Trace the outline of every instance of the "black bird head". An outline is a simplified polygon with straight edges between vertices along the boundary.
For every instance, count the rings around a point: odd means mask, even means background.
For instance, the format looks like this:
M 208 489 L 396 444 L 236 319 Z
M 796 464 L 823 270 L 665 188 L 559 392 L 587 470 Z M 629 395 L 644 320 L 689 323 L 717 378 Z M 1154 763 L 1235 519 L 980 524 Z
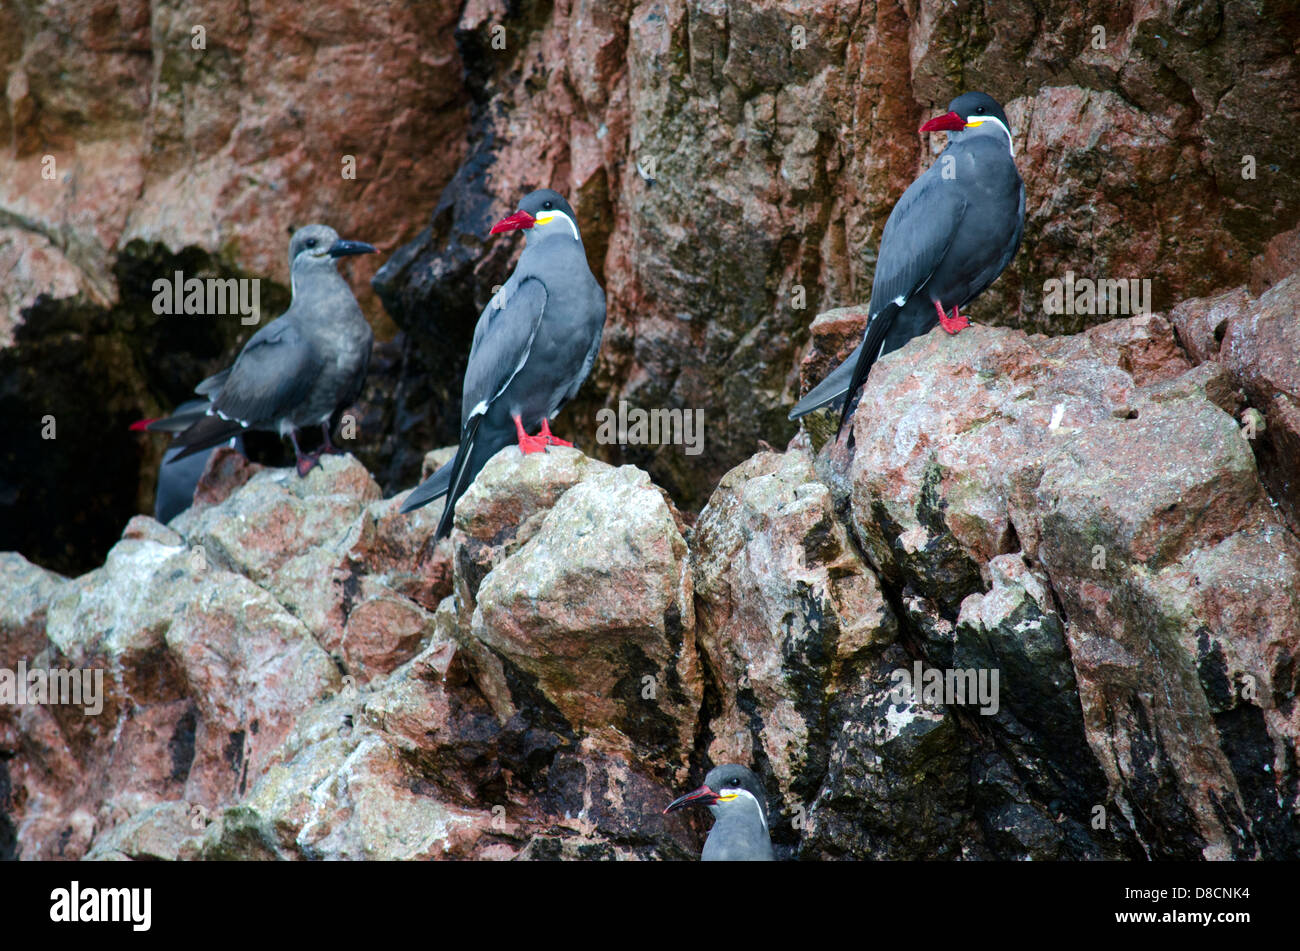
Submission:
M 759 809 L 765 826 L 767 822 L 767 808 L 766 793 L 755 774 L 746 767 L 736 764 L 724 764 L 716 767 L 708 773 L 702 786 L 675 800 L 666 807 L 664 814 L 671 812 L 689 805 L 707 805 L 716 818 L 721 818 L 731 810 Z
M 556 191 L 549 189 L 540 189 L 530 193 L 523 198 L 515 212 L 492 227 L 491 233 L 496 234 L 516 230 L 527 230 L 532 237 L 548 237 L 552 235 L 564 235 L 580 241 L 576 216 L 568 202 Z
M 987 94 L 980 92 L 968 92 L 952 100 L 949 106 L 949 112 L 928 121 L 920 128 L 920 132 L 946 131 L 950 133 L 960 133 L 977 129 L 986 130 L 1000 128 L 1005 134 L 1009 145 L 1012 139 L 1008 120 L 1000 104 Z
M 326 225 L 314 224 L 298 229 L 291 239 L 289 252 L 291 272 L 302 273 L 306 270 L 318 267 L 332 267 L 337 257 L 376 252 L 376 248 L 365 242 L 341 240 L 335 230 Z

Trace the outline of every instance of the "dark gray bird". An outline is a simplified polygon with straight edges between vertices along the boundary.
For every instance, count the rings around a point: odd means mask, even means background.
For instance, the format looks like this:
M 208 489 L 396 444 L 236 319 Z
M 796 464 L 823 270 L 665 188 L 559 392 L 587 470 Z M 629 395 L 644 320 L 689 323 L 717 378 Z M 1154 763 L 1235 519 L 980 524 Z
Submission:
M 664 815 L 689 805 L 707 805 L 716 820 L 707 837 L 701 856 L 702 861 L 775 861 L 768 826 L 766 794 L 757 777 L 746 767 L 736 764 L 724 764 L 716 767 L 708 773 L 702 786 L 673 801 L 664 811 Z
M 515 213 L 494 225 L 491 234 L 524 229 L 527 243 L 511 276 L 483 310 L 476 327 L 463 386 L 461 440 L 455 457 L 412 492 L 401 509 L 406 513 L 448 494 L 435 539 L 449 534 L 456 503 L 492 455 L 516 441 L 525 455 L 552 445 L 573 445 L 552 435 L 549 424 L 585 381 L 598 353 L 605 320 L 605 295 L 589 268 L 574 211 L 559 193 L 543 188 L 524 197 Z
M 183 459 L 176 459 L 184 448 L 172 446 L 167 449 L 159 469 L 155 498 L 154 519 L 165 524 L 191 506 L 197 484 L 215 447 L 190 455 Z M 194 413 L 203 414 L 209 404 L 206 400 L 191 400 L 178 407 L 173 417 Z M 240 452 L 244 452 L 242 436 L 237 435 L 226 443 Z M 143 430 L 156 420 L 143 420 L 131 426 L 132 430 Z
M 951 101 L 949 113 L 926 122 L 920 132 L 948 131 L 950 142 L 935 162 L 908 187 L 888 218 L 882 236 L 863 342 L 843 363 L 797 403 L 789 415 L 792 420 L 843 398 L 840 430 L 852 412 L 853 398 L 876 360 L 939 325 L 953 335 L 970 324 L 959 311 L 978 296 L 1001 274 L 1017 252 L 1023 232 L 1025 190 L 1014 161 L 1013 143 L 1005 113 L 995 100 L 981 92 L 969 92 Z
M 181 459 L 219 444 L 248 429 L 275 431 L 293 441 L 299 475 L 305 475 L 317 464 L 320 453 L 304 454 L 298 444 L 297 431 L 310 426 L 320 426 L 324 436 L 323 451 L 337 452 L 331 440 L 332 417 L 357 399 L 365 381 L 374 337 L 349 286 L 337 272 L 336 262 L 339 257 L 376 252 L 370 243 L 341 240 L 329 226 L 311 224 L 296 231 L 289 244 L 292 301 L 288 311 L 253 334 L 232 366 L 201 382 L 194 391 L 208 401 L 201 408 L 149 423 L 148 430 L 178 432 L 172 446 L 181 448 L 174 458 Z

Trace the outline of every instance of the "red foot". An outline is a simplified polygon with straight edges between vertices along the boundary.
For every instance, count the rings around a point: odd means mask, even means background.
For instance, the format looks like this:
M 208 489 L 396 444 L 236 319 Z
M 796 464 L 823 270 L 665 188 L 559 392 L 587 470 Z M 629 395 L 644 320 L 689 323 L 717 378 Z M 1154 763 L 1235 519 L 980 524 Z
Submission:
M 314 468 L 319 465 L 320 452 L 310 454 L 298 455 L 296 463 L 296 469 L 299 476 L 304 477 Z
M 147 431 L 149 425 L 153 422 L 158 421 L 155 419 L 142 419 L 133 423 L 129 426 L 130 431 Z
M 959 313 L 959 308 L 955 306 L 951 318 L 946 315 L 940 302 L 936 301 L 935 306 L 938 313 L 940 326 L 949 334 L 956 334 L 970 325 L 969 319 Z
M 544 418 L 542 423 L 542 427 L 538 438 L 544 439 L 548 445 L 553 445 L 573 448 L 573 443 L 566 441 L 554 436 L 549 429 L 549 421 Z
M 545 451 L 547 442 L 544 436 L 530 436 L 524 431 L 520 416 L 513 416 L 517 433 L 518 444 L 522 454 L 526 455 L 538 451 Z

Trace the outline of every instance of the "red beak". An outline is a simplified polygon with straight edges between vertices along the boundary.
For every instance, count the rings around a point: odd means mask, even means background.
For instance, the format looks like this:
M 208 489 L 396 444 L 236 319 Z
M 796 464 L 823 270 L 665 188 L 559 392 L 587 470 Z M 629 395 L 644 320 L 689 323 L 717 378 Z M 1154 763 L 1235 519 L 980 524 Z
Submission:
M 938 131 L 960 131 L 964 129 L 966 124 L 964 118 L 954 112 L 950 111 L 944 115 L 933 118 L 920 127 L 919 131 L 923 133 Z
M 532 228 L 535 223 L 535 218 L 525 211 L 520 210 L 496 223 L 491 229 L 491 235 L 515 230 Z
M 718 801 L 718 795 L 706 785 L 702 786 L 690 792 L 675 800 L 666 807 L 663 815 L 689 805 L 697 804 L 710 805 Z
M 151 423 L 157 421 L 154 419 L 141 419 L 131 424 L 130 431 L 145 431 Z

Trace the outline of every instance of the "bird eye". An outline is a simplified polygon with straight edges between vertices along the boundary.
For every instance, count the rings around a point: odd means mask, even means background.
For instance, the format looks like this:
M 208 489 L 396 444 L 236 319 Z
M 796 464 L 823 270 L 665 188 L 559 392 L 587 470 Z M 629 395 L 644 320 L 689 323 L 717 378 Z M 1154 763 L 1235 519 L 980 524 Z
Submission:
M 306 241 L 306 247 L 310 248 L 314 248 L 317 244 L 317 240 L 315 238 L 311 238 Z
M 543 203 L 543 208 L 548 210 L 553 208 L 553 203 L 549 200 Z
M 985 108 L 981 106 L 976 109 L 976 113 L 978 114 L 982 114 L 985 112 Z

